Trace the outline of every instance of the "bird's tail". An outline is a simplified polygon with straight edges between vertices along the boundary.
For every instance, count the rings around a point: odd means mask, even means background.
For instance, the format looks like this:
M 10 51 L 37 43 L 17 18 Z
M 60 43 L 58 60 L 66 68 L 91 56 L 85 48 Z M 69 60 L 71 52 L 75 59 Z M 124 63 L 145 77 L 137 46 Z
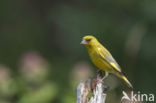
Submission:
M 127 78 L 122 74 L 124 73 L 118 72 L 114 73 L 120 78 L 124 80 L 128 86 L 128 87 L 133 88 L 132 84 L 131 84 Z

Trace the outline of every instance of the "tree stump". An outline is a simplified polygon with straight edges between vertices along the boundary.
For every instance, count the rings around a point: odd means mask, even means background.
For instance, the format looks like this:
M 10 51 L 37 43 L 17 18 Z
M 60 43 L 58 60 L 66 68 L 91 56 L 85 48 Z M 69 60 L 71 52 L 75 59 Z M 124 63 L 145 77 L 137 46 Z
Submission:
M 102 79 L 100 78 L 96 77 L 98 78 L 90 78 L 85 82 L 80 81 L 82 82 L 80 82 L 77 88 L 77 103 L 105 103 L 106 98 L 106 94 L 104 93 L 107 89 L 108 91 L 108 86 L 103 85 L 103 82 L 98 82 L 98 80 Z

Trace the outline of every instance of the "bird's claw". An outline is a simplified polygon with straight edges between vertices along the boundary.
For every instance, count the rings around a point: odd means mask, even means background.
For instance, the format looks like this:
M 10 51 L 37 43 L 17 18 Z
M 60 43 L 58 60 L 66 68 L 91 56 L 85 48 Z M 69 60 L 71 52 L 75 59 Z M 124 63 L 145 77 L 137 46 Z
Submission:
M 103 85 L 103 82 L 104 84 L 103 79 L 99 79 L 101 78 L 97 79 L 96 83 L 98 84 L 102 83 Z

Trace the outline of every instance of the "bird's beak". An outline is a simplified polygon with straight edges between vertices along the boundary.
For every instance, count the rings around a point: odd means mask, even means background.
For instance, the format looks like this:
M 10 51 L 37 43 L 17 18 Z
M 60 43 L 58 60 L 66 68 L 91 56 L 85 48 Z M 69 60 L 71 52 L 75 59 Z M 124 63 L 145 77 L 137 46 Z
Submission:
M 80 44 L 84 44 L 85 45 L 89 43 L 87 41 L 83 39 Z

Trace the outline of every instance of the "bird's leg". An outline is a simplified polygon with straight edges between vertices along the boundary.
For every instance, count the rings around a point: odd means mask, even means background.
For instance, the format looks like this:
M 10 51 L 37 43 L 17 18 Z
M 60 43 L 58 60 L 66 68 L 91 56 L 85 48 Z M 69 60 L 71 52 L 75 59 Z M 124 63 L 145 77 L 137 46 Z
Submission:
M 99 69 L 97 70 L 97 74 L 98 74 L 103 70 Z
M 99 69 L 97 72 L 97 83 L 103 83 L 103 80 L 107 78 L 109 74 L 109 72 L 105 72 L 105 75 L 102 79 L 103 71 Z
M 109 73 L 110 72 L 105 72 L 105 75 L 102 79 L 102 81 L 108 77 Z
M 103 75 L 103 72 L 100 68 L 97 72 L 97 83 L 103 83 L 102 79 Z
M 99 70 L 98 68 L 97 73 L 98 78 L 102 78 L 103 72 L 100 68 Z

